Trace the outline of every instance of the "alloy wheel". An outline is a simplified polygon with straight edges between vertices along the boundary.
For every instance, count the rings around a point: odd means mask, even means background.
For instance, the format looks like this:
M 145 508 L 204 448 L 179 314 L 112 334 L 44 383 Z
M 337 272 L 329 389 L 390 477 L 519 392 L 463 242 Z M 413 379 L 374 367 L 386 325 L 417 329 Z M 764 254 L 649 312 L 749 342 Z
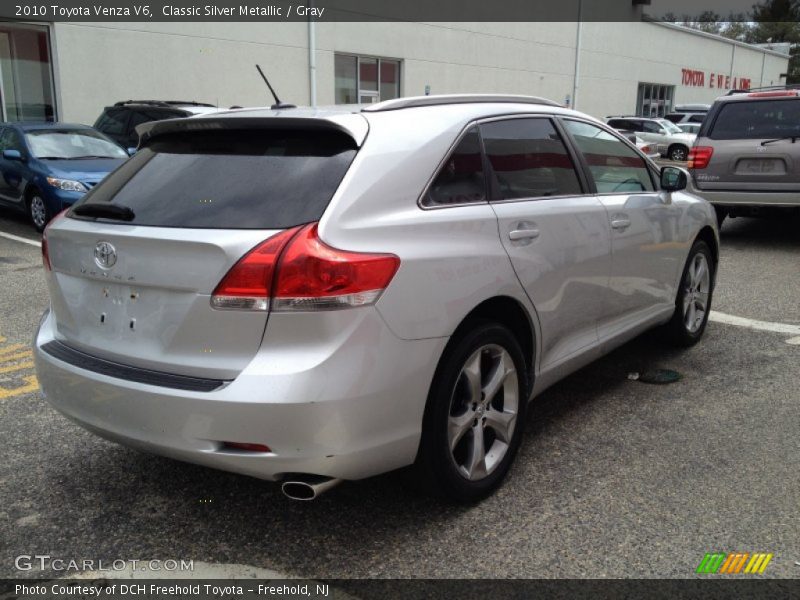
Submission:
M 469 481 L 478 481 L 488 476 L 498 467 L 507 453 L 514 433 L 520 401 L 519 394 L 518 375 L 511 356 L 501 345 L 489 344 L 478 349 L 467 360 L 458 377 L 451 398 L 448 425 L 448 442 L 451 455 L 459 473 Z
M 697 332 L 703 324 L 708 307 L 710 291 L 710 283 L 711 279 L 709 266 L 706 257 L 703 253 L 696 253 L 689 266 L 684 284 L 683 306 L 684 324 L 687 330 L 691 333 Z
M 46 223 L 46 208 L 43 200 L 39 195 L 35 195 L 31 198 L 30 205 L 30 213 L 32 221 L 37 228 L 42 229 Z

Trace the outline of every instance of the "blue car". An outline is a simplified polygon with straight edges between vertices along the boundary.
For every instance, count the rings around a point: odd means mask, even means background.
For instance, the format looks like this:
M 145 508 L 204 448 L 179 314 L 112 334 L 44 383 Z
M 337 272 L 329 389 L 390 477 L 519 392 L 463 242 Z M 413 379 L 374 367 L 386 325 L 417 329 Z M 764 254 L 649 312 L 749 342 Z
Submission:
M 85 193 L 128 158 L 128 152 L 111 139 L 89 126 L 77 124 L 36 122 L 0 123 L 0 206 L 10 206 L 26 212 L 35 228 L 41 232 L 52 217 L 81 198 Z

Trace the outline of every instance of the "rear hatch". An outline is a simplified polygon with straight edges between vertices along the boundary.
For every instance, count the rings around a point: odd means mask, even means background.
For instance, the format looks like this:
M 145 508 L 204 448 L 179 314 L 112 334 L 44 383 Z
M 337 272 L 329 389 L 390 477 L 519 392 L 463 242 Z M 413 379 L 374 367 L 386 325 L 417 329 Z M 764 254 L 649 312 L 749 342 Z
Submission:
M 700 155 L 711 153 L 706 166 L 702 167 L 703 161 L 696 163 L 693 172 L 697 187 L 704 190 L 727 190 L 777 192 L 800 190 L 800 98 L 792 95 L 785 97 L 749 98 L 745 100 L 722 102 L 703 126 L 695 144 L 696 148 L 694 152 Z
M 46 241 L 52 270 L 47 274 L 58 341 L 87 354 L 127 365 L 174 374 L 232 380 L 254 356 L 260 346 L 267 320 L 267 311 L 218 310 L 210 305 L 211 294 L 230 268 L 252 248 L 286 228 L 319 220 L 357 153 L 357 143 L 343 126 L 310 118 L 308 128 L 298 121 L 272 118 L 254 128 L 196 128 L 167 125 L 160 134 L 148 136 L 141 149 L 46 230 Z M 100 215 L 110 205 L 130 210 L 121 217 Z

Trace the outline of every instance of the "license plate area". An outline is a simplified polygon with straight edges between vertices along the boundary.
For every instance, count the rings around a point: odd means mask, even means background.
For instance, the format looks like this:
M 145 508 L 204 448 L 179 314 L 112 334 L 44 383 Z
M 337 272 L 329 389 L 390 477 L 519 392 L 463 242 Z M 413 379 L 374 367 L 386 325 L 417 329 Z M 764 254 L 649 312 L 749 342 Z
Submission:
M 737 161 L 735 173 L 741 175 L 786 175 L 787 171 L 785 161 L 779 158 L 748 158 Z
M 137 328 L 138 309 L 142 304 L 146 304 L 147 297 L 142 298 L 142 289 L 128 285 L 107 283 L 99 284 L 95 283 L 92 287 L 96 296 L 95 302 L 91 303 L 92 308 L 89 312 L 94 316 L 86 315 L 90 320 L 94 320 L 97 326 L 107 328 L 111 331 L 121 333 L 125 331 L 135 332 Z

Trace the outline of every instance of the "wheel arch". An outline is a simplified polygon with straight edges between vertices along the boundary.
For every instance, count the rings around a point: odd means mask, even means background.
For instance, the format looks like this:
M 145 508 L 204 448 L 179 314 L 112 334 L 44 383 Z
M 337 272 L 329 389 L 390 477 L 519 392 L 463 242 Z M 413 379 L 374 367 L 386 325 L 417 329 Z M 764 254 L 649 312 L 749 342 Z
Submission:
M 698 233 L 694 241 L 704 241 L 709 246 L 714 260 L 714 279 L 716 279 L 716 274 L 718 269 L 719 259 L 719 242 L 711 226 L 705 225 Z
M 24 200 L 26 209 L 29 209 L 29 205 L 32 195 L 36 192 L 43 194 L 41 187 L 36 181 L 32 180 L 27 182 L 27 184 L 24 190 L 23 195 Z
M 517 340 L 520 345 L 528 367 L 529 383 L 532 387 L 536 354 L 536 330 L 530 313 L 519 301 L 509 296 L 496 296 L 483 301 L 474 308 L 464 317 L 456 328 L 451 338 L 457 338 L 474 320 L 488 320 L 497 322 L 507 327 Z
M 691 148 L 686 144 L 682 142 L 673 142 L 668 146 L 667 151 L 667 155 L 669 155 L 672 150 L 677 147 L 683 148 L 684 149 L 688 152 Z

